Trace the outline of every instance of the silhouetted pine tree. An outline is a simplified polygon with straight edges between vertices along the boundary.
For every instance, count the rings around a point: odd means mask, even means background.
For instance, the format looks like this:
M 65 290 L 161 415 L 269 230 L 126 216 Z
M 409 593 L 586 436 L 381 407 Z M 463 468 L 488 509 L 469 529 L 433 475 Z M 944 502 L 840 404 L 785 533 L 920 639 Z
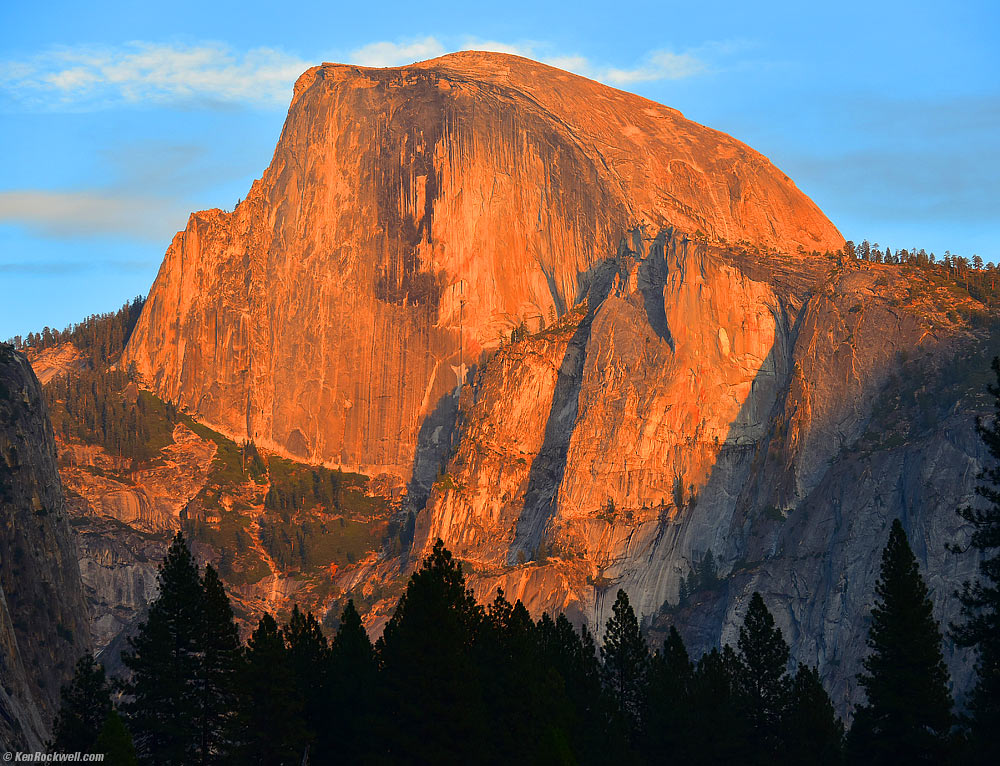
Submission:
M 207 565 L 202 581 L 203 592 L 202 596 L 200 649 L 201 653 L 197 682 L 200 699 L 201 764 L 229 763 L 238 740 L 236 713 L 237 705 L 237 678 L 242 660 L 242 649 L 229 600 L 217 573 L 211 565 Z
M 656 653 L 651 661 L 648 690 L 648 703 L 645 722 L 644 753 L 648 762 L 664 762 L 668 760 L 683 762 L 690 759 L 688 734 L 689 698 L 694 672 L 694 668 L 683 642 L 675 627 L 671 626 L 670 631 L 661 651 Z
M 479 671 L 473 656 L 473 648 L 484 618 L 482 609 L 466 585 L 461 567 L 439 539 L 419 571 L 413 574 L 376 647 L 382 668 L 382 695 L 380 700 L 381 740 L 389 760 L 405 759 L 412 762 L 445 763 L 480 762 L 488 756 L 489 728 Z
M 849 738 L 850 759 L 860 763 L 881 764 L 914 763 L 942 763 L 948 755 L 952 700 L 948 691 L 948 676 L 941 649 L 941 633 L 932 613 L 932 603 L 899 519 L 892 524 L 888 543 L 883 552 L 880 579 L 876 586 L 877 601 L 873 610 L 868 642 L 871 653 L 864 661 L 865 672 L 858 677 L 867 694 L 868 704 L 858 708 Z
M 842 722 L 836 717 L 832 703 L 822 684 L 817 670 L 800 663 L 791 684 L 790 701 L 781 729 L 783 742 L 782 757 L 783 762 L 812 766 L 836 766 L 842 762 L 844 728 Z
M 249 640 L 245 654 L 246 660 L 239 675 L 239 700 L 238 711 L 242 734 L 239 763 L 250 764 L 254 766 L 297 766 L 302 760 L 307 738 L 303 715 L 303 705 L 297 691 L 283 636 L 274 618 L 265 613 Z
M 988 425 L 981 421 L 977 422 L 977 431 L 987 448 L 993 463 L 982 472 L 976 492 L 986 503 L 982 508 L 964 507 L 958 513 L 974 527 L 970 545 L 981 553 L 978 579 L 974 582 L 965 582 L 959 594 L 964 622 L 960 625 L 951 625 L 951 633 L 957 645 L 974 648 L 976 652 L 976 681 L 968 702 L 972 756 L 980 763 L 1000 763 L 1000 677 L 1000 359 L 994 358 L 992 368 L 996 377 L 996 384 L 987 387 L 994 400 L 994 418 Z
M 365 763 L 373 748 L 372 733 L 376 699 L 377 670 L 373 647 L 354 606 L 353 600 L 349 600 L 341 615 L 339 629 L 330 644 L 328 697 L 323 707 L 327 712 L 326 719 L 318 734 L 318 746 L 316 763 Z
M 187 546 L 182 533 L 178 531 L 159 570 L 159 596 L 151 603 L 146 620 L 121 657 L 132 676 L 122 685 L 128 701 L 122 706 L 142 760 L 167 766 L 199 763 L 202 737 L 200 717 L 201 698 L 197 684 L 200 667 L 202 628 L 202 589 L 197 566 Z
M 77 662 L 73 679 L 62 688 L 60 709 L 54 722 L 53 737 L 49 745 L 51 751 L 66 752 L 94 752 L 94 745 L 112 708 L 110 685 L 107 681 L 104 668 L 88 654 L 84 656 Z
M 726 763 L 744 763 L 747 759 L 750 740 L 747 721 L 737 688 L 737 677 L 740 670 L 740 661 L 730 645 L 726 643 L 721 652 L 714 649 L 702 656 L 697 664 L 692 680 L 689 698 L 688 743 L 686 750 L 691 756 L 690 763 L 708 766 Z
M 506 599 L 500 589 L 489 609 L 477 640 L 476 655 L 481 671 L 489 718 L 494 723 L 491 757 L 498 762 L 514 762 L 544 764 L 574 763 L 569 733 L 572 718 L 563 680 L 554 669 L 544 661 L 539 631 L 521 601 L 511 605 Z
M 790 680 L 787 671 L 789 659 L 789 648 L 759 592 L 754 592 L 739 635 L 738 644 L 740 662 L 737 677 L 737 685 L 750 729 L 752 740 L 750 758 L 753 762 L 772 763 L 780 750 L 781 723 L 786 714 L 789 702 Z
M 101 753 L 105 756 L 102 762 L 106 766 L 139 766 L 133 741 L 120 716 L 115 710 L 111 709 L 108 713 L 95 745 L 89 752 Z
M 613 707 L 602 686 L 600 666 L 595 639 L 584 625 L 578 633 L 563 613 L 554 620 L 544 614 L 537 624 L 539 644 L 545 666 L 554 669 L 563 682 L 567 699 L 570 705 L 568 726 L 570 740 L 579 764 L 605 764 L 604 752 L 624 750 L 624 736 L 609 726 Z
M 637 738 L 642 722 L 650 659 L 649 649 L 639 629 L 638 621 L 629 603 L 628 597 L 624 590 L 619 589 L 613 608 L 612 617 L 608 619 L 601 651 L 602 661 L 602 673 L 605 685 L 609 691 L 630 738 Z
M 297 694 L 302 701 L 308 741 L 313 751 L 318 732 L 327 725 L 325 710 L 328 694 L 329 646 L 318 622 L 311 612 L 304 615 L 295 604 L 288 623 L 283 630 L 287 648 L 289 661 Z

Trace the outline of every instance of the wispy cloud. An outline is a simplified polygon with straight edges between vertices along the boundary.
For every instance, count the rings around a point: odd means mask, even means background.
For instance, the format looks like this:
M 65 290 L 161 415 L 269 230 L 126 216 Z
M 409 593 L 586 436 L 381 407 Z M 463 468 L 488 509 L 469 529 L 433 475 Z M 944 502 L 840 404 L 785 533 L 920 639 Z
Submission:
M 180 102 L 193 100 L 244 104 L 267 107 L 287 104 L 292 83 L 311 63 L 273 48 L 257 48 L 240 54 L 224 44 L 207 42 L 191 45 L 133 42 L 119 47 L 91 46 L 55 48 L 28 60 L 0 62 L 0 86 L 10 97 L 32 106 L 75 108 L 100 108 L 125 104 Z
M 176 201 L 95 190 L 70 191 L 13 190 L 0 192 L 0 223 L 19 225 L 39 235 L 52 238 L 67 238 L 114 235 L 160 242 L 186 223 L 188 212 Z
M 141 272 L 157 267 L 159 259 L 146 260 L 124 259 L 91 259 L 87 260 L 66 261 L 54 260 L 16 262 L 0 262 L 0 274 L 25 275 L 60 275 L 115 271 L 124 272 Z
M 118 46 L 83 46 L 54 48 L 24 60 L 0 61 L 0 95 L 22 107 L 52 110 L 92 110 L 135 105 L 233 105 L 266 108 L 284 108 L 290 97 L 292 84 L 303 71 L 325 58 L 374 67 L 397 66 L 439 56 L 450 50 L 486 50 L 524 55 L 613 85 L 626 86 L 639 83 L 690 78 L 717 69 L 719 61 L 739 50 L 739 43 L 710 43 L 684 50 L 656 50 L 648 52 L 630 66 L 609 65 L 575 53 L 560 52 L 544 41 L 508 42 L 467 37 L 444 40 L 427 36 L 405 40 L 373 42 L 339 55 L 327 52 L 308 60 L 276 48 L 256 48 L 242 53 L 223 43 L 203 42 L 191 45 L 137 41 Z
M 443 55 L 446 51 L 444 45 L 434 37 L 425 37 L 416 40 L 405 42 L 397 42 L 381 41 L 368 44 L 351 52 L 348 59 L 350 63 L 368 67 L 393 67 L 428 59 Z

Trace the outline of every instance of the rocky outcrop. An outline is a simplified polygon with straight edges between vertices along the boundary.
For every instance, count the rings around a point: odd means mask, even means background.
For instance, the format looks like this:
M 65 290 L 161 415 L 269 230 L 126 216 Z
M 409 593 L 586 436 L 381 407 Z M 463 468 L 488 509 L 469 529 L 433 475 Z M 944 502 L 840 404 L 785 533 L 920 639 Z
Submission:
M 983 453 L 973 428 L 989 339 L 954 316 L 949 290 L 937 295 L 920 276 L 894 268 L 827 259 L 753 254 L 701 244 L 669 231 L 645 236 L 637 230 L 594 277 L 586 305 L 561 323 L 497 352 L 462 396 L 458 444 L 418 521 L 417 548 L 426 550 L 438 536 L 473 568 L 476 590 L 485 598 L 498 586 L 537 612 L 564 611 L 593 625 L 602 625 L 619 586 L 658 629 L 675 620 L 696 653 L 735 639 L 751 592 L 762 591 L 799 660 L 819 665 L 841 711 L 857 700 L 856 685 L 882 545 L 892 518 L 902 518 L 930 582 L 943 623 L 958 616 L 951 590 L 974 571 L 975 559 L 946 553 L 944 543 L 965 538 L 955 507 L 969 500 Z M 680 581 L 710 549 L 726 577 L 716 590 L 697 594 L 696 604 L 677 610 Z M 959 691 L 968 675 L 968 656 L 950 655 Z
M 961 318 L 973 302 L 910 269 L 842 261 L 840 234 L 785 175 L 754 151 L 663 106 L 518 57 L 468 52 L 402 68 L 373 70 L 324 63 L 301 76 L 272 163 L 233 212 L 198 212 L 171 244 L 125 355 L 155 391 L 227 434 L 296 459 L 345 466 L 408 483 L 409 502 L 418 513 L 412 563 L 438 536 L 467 563 L 483 598 L 499 585 L 534 611 L 563 610 L 598 626 L 621 586 L 655 633 L 676 619 L 695 651 L 733 640 L 750 592 L 762 589 L 798 659 L 819 664 L 842 713 L 852 701 L 884 529 L 901 516 L 933 589 L 942 620 L 956 614 L 950 591 L 976 564 L 970 557 L 945 555 L 943 544 L 966 534 L 952 511 L 970 495 L 983 456 L 972 429 L 990 335 Z M 722 583 L 678 606 L 679 580 L 710 550 L 721 564 Z M 950 655 L 959 688 L 967 677 L 967 657 Z
M 157 573 L 171 536 L 180 528 L 182 510 L 205 486 L 216 451 L 215 443 L 200 438 L 182 423 L 174 426 L 172 443 L 163 448 L 154 464 L 140 470 L 130 470 L 131 461 L 109 455 L 97 445 L 60 443 L 60 472 L 68 494 L 68 504 L 77 538 L 79 565 L 90 614 L 94 645 L 102 660 L 114 666 L 115 658 L 106 655 L 106 649 L 136 624 L 157 592 Z
M 61 686 L 71 677 L 76 660 L 90 650 L 90 635 L 74 539 L 68 520 L 56 462 L 55 443 L 38 381 L 25 357 L 8 346 L 0 344 L 0 751 L 41 748 L 57 709 Z
M 271 165 L 232 214 L 215 209 L 195 214 L 170 246 L 125 355 L 157 392 L 238 441 L 248 438 L 294 459 L 353 467 L 369 474 L 388 473 L 410 480 L 426 425 L 481 356 L 522 320 L 532 329 L 569 310 L 587 290 L 587 275 L 614 250 L 625 230 L 644 222 L 654 227 L 669 225 L 713 241 L 744 242 L 790 251 L 838 249 L 843 239 L 812 202 L 764 157 L 730 137 L 688 121 L 673 109 L 528 60 L 502 54 L 461 53 L 399 69 L 369 69 L 324 63 L 301 76 Z M 427 440 L 422 451 L 447 449 L 447 440 Z

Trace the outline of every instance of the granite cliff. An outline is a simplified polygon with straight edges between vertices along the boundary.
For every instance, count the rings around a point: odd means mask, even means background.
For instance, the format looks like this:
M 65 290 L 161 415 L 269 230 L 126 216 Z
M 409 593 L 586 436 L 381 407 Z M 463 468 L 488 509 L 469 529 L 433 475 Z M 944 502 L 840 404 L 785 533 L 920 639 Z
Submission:
M 75 661 L 91 649 L 88 616 L 81 583 L 76 544 L 68 518 L 56 462 L 56 449 L 40 386 L 26 358 L 6 345 L 0 345 L 0 683 L 0 750 L 33 750 L 43 746 L 58 706 L 61 686 L 72 677 Z
M 238 441 L 247 438 L 289 457 L 411 477 L 421 425 L 439 409 L 468 370 L 520 321 L 531 327 L 566 312 L 583 296 L 589 271 L 615 251 L 623 234 L 635 225 L 672 226 L 713 241 L 744 242 L 792 251 L 838 249 L 844 240 L 821 212 L 767 159 L 732 138 L 684 119 L 676 110 L 525 59 L 500 54 L 462 53 L 394 70 L 323 64 L 300 77 L 271 165 L 233 212 L 213 210 L 195 214 L 172 242 L 125 355 L 156 391 Z
M 235 210 L 197 212 L 170 246 L 125 354 L 153 391 L 230 437 L 297 460 L 380 474 L 383 486 L 404 486 L 415 521 L 413 549 L 395 562 L 404 569 L 440 537 L 466 562 L 484 599 L 499 585 L 534 611 L 565 610 L 577 620 L 601 624 L 618 587 L 626 588 L 653 633 L 676 621 L 695 652 L 733 639 L 750 594 L 761 589 L 800 661 L 818 663 L 842 713 L 853 699 L 868 609 L 888 522 L 902 517 L 945 620 L 956 614 L 950 588 L 973 571 L 975 560 L 944 553 L 944 543 L 964 536 L 953 507 L 969 498 L 983 455 L 972 429 L 994 336 L 973 297 L 916 269 L 860 263 L 842 256 L 843 238 L 813 203 L 765 158 L 730 137 L 688 121 L 674 110 L 519 57 L 465 52 L 402 68 L 370 69 L 324 63 L 300 77 L 272 163 Z M 680 581 L 710 550 L 719 564 L 719 581 L 678 604 Z M 968 675 L 967 657 L 949 655 L 959 686 Z

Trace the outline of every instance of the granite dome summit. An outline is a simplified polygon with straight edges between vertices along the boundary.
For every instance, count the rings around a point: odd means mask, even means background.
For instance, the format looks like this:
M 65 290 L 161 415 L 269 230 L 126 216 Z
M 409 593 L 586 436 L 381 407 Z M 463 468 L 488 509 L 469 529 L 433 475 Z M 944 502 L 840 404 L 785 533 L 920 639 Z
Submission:
M 421 425 L 498 337 L 523 321 L 530 327 L 564 313 L 584 296 L 594 267 L 615 253 L 624 236 L 637 226 L 671 229 L 717 243 L 744 243 L 791 252 L 838 249 L 844 240 L 813 203 L 768 159 L 730 137 L 686 120 L 676 110 L 524 58 L 496 53 L 462 52 L 405 67 L 378 69 L 332 64 L 312 68 L 300 77 L 272 163 L 232 214 L 217 209 L 196 213 L 170 246 L 126 355 L 158 392 L 228 434 L 303 459 L 410 477 Z

